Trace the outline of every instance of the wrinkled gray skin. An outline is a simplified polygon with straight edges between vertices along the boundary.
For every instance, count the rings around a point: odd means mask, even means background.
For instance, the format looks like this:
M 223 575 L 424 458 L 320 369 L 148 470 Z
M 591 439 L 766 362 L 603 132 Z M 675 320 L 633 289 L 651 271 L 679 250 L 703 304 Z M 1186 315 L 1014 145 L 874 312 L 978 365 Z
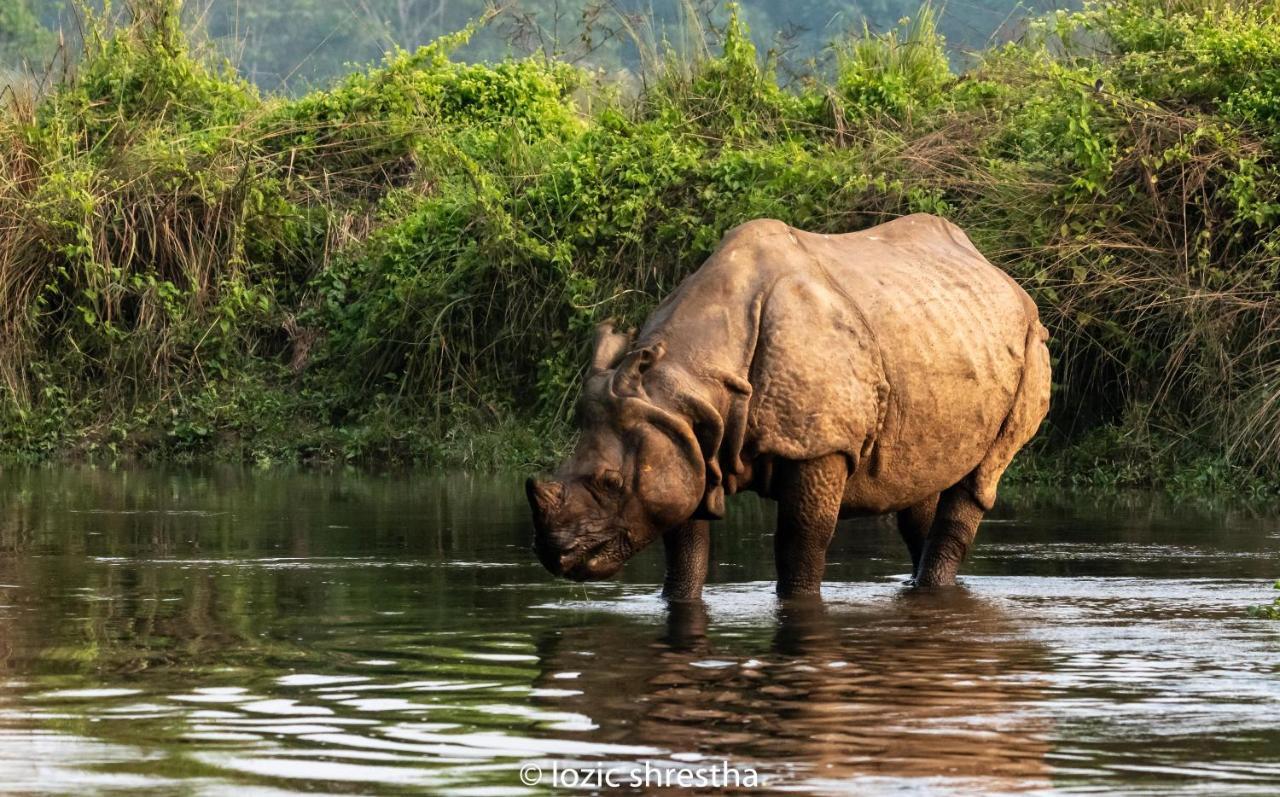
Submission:
M 731 231 L 708 261 L 665 299 L 635 337 L 601 326 L 579 409 L 580 436 L 576 449 L 551 480 L 527 482 L 538 557 L 552 573 L 583 581 L 609 578 L 628 558 L 661 536 L 666 546 L 668 598 L 698 599 L 705 579 L 711 520 L 723 518 L 725 495 L 749 489 L 779 502 L 775 548 L 779 595 L 815 595 L 820 588 L 827 546 L 841 517 L 894 512 L 912 560 L 914 581 L 921 586 L 951 585 L 1013 455 L 1034 435 L 1048 409 L 1050 372 L 1045 332 L 1032 301 L 1015 282 L 984 259 L 961 230 L 939 218 L 919 213 L 848 235 L 810 234 L 770 219 L 750 222 Z

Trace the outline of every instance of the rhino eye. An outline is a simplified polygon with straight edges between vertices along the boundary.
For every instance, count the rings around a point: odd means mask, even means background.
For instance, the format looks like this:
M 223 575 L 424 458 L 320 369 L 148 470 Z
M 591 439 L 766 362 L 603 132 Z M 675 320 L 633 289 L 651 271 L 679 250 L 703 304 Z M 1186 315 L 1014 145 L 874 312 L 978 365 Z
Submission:
M 617 492 L 621 490 L 623 486 L 623 479 L 621 474 L 615 470 L 606 470 L 597 476 L 596 481 L 602 488 L 611 492 Z

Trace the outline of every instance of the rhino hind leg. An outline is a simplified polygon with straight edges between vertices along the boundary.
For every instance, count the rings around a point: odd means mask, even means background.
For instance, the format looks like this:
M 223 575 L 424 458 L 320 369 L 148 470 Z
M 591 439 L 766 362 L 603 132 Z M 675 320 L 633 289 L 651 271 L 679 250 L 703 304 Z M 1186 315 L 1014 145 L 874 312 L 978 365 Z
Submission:
M 775 471 L 775 495 L 778 504 L 775 549 L 778 595 L 784 598 L 819 595 L 825 566 L 827 549 L 834 534 L 849 473 L 849 464 L 844 454 L 831 454 L 811 460 L 785 463 Z
M 934 522 L 941 494 L 935 494 L 920 502 L 897 513 L 897 523 L 900 534 L 909 551 L 912 564 L 912 578 L 918 577 L 920 564 L 926 540 Z
M 663 596 L 672 601 L 696 601 L 700 600 L 708 569 L 710 550 L 710 529 L 708 520 L 692 519 L 688 523 L 664 534 L 666 569 Z
M 920 562 L 915 571 L 916 585 L 923 587 L 949 586 L 954 584 L 957 572 L 975 538 L 978 526 L 985 512 L 967 485 L 963 483 L 952 487 L 942 493 L 932 527 L 925 541 Z
M 915 571 L 916 581 L 919 586 L 939 586 L 953 584 L 957 570 L 972 544 L 982 517 L 994 504 L 1000 479 L 1015 455 L 1036 433 L 1048 410 L 1051 387 L 1050 355 L 1046 345 L 1047 332 L 1039 322 L 1033 320 L 1028 326 L 1022 374 L 1012 405 L 991 448 L 973 472 L 961 482 L 942 493 L 933 525 L 926 540 L 921 560 Z

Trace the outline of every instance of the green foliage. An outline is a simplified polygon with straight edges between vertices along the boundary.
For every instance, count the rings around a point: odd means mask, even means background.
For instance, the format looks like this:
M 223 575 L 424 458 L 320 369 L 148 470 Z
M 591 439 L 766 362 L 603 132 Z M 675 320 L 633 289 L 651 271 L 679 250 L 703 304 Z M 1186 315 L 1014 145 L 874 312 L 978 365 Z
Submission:
M 254 88 L 233 74 L 228 64 L 219 69 L 191 56 L 185 35 L 180 26 L 182 0 L 154 0 L 136 5 L 134 23 L 111 31 L 106 20 L 89 16 L 85 55 L 74 83 L 61 87 L 41 111 L 45 123 L 67 125 L 55 131 L 62 136 L 82 136 L 90 149 L 108 134 L 133 135 L 154 125 L 162 125 L 169 137 L 175 133 L 218 134 L 227 126 L 236 123 L 258 102 Z
M 659 64 L 654 86 L 643 98 L 645 116 L 664 121 L 667 127 L 681 129 L 709 138 L 730 140 L 736 143 L 789 135 L 817 126 L 823 106 L 816 96 L 785 91 L 779 86 L 773 63 L 762 64 L 737 5 L 731 2 L 719 57 L 688 58 L 686 54 L 671 50 Z
M 1270 604 L 1266 604 L 1250 607 L 1249 612 L 1250 616 L 1261 619 L 1280 620 L 1280 597 L 1278 597 Z M 1273 585 L 1274 589 L 1280 590 L 1280 579 Z
M 465 64 L 452 57 L 469 32 L 385 61 L 302 98 L 264 96 L 187 48 L 170 0 L 155 0 L 128 26 L 98 30 L 79 72 L 36 102 L 13 102 L 0 123 L 0 297 L 9 312 L 0 322 L 0 450 L 25 460 L 64 456 L 462 462 L 479 465 L 543 460 L 562 448 L 593 325 L 610 317 L 634 324 L 701 262 L 730 227 L 767 216 L 815 231 L 844 232 L 917 210 L 946 215 L 968 230 L 978 247 L 1031 291 L 1051 332 L 1057 379 L 1051 423 L 1015 477 L 1117 486 L 1158 483 L 1183 492 L 1273 489 L 1280 438 L 1280 337 L 1276 288 L 1280 278 L 1280 123 L 1266 110 L 1271 82 L 1242 75 L 1240 49 L 1265 68 L 1280 25 L 1266 9 L 1185 0 L 1175 6 L 1120 0 L 1040 22 L 1023 43 L 990 49 L 963 74 L 952 73 L 930 8 L 895 31 L 841 42 L 838 73 L 783 84 L 752 42 L 743 13 L 730 8 L 718 50 L 684 60 L 661 56 L 632 92 L 548 57 Z M 1193 70 L 1170 66 L 1216 54 Z
M 1280 3 L 1231 0 L 1199 0 L 1193 1 L 1143 0 L 1119 6 L 1094 2 L 1082 17 L 1082 24 L 1104 29 L 1118 54 L 1114 70 L 1127 83 L 1139 88 L 1145 95 L 1203 111 L 1218 112 L 1230 119 L 1272 136 L 1280 122 L 1280 42 L 1274 31 L 1280 20 Z
M 926 2 L 912 19 L 901 20 L 898 29 L 874 36 L 864 23 L 863 33 L 838 49 L 838 67 L 835 85 L 853 116 L 888 116 L 904 121 L 932 112 L 943 103 L 944 89 L 953 79 L 943 37 L 938 32 L 936 11 Z
M 492 66 L 462 64 L 449 60 L 451 51 L 468 41 L 470 30 L 423 47 L 412 53 L 401 51 L 390 54 L 381 68 L 352 74 L 331 90 L 315 92 L 280 107 L 268 120 L 267 129 L 276 134 L 267 141 L 271 147 L 318 159 L 329 169 L 344 165 L 338 158 L 388 166 L 405 158 L 456 157 L 456 151 L 438 146 L 445 137 L 463 147 L 494 143 L 512 125 L 522 135 L 537 138 L 570 133 L 579 122 L 570 97 L 580 82 L 580 73 L 566 64 L 534 60 L 506 61 Z

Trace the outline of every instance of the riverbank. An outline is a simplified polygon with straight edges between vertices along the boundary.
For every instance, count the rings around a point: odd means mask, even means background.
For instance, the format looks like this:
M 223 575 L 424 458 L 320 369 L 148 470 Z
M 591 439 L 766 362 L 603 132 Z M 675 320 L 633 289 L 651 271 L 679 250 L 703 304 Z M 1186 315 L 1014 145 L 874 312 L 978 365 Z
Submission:
M 93 27 L 80 67 L 42 91 L 8 91 L 0 133 L 0 459 L 30 463 L 48 460 L 404 464 L 485 469 L 538 466 L 562 451 L 593 325 L 608 317 L 635 324 L 707 256 L 725 230 L 748 218 L 775 217 L 806 229 L 838 233 L 918 210 L 948 216 L 1033 295 L 1052 334 L 1056 382 L 1051 419 L 1011 477 L 1029 481 L 1254 493 L 1280 482 L 1280 305 L 1280 89 L 1264 75 L 1280 66 L 1280 11 L 1221 0 L 1120 0 L 1035 21 L 1020 42 L 981 52 L 967 71 L 955 74 L 927 9 L 900 30 L 838 41 L 835 67 L 784 85 L 736 22 L 717 34 L 711 56 L 652 58 L 642 79 L 623 80 L 540 57 L 483 65 L 449 60 L 464 33 L 298 98 L 264 95 L 227 69 L 191 55 L 172 2 L 155 0 L 130 27 Z

